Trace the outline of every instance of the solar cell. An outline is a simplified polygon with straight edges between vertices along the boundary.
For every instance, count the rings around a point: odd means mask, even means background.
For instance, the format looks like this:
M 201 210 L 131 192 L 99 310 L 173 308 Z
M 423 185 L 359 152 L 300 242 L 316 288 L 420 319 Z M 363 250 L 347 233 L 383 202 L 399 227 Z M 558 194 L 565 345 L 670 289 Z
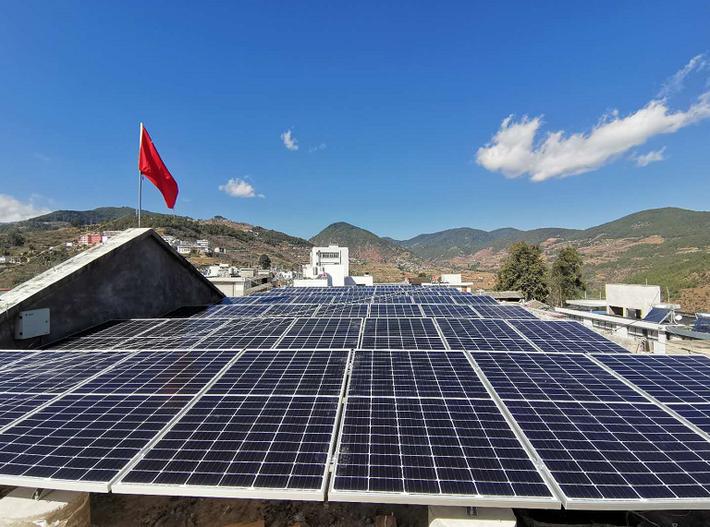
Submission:
M 320 306 L 314 316 L 319 317 L 350 318 L 364 318 L 368 315 L 369 307 L 367 304 L 352 304 L 348 305 L 329 304 Z
M 144 331 L 138 336 L 141 338 L 151 338 L 170 337 L 174 338 L 181 337 L 194 337 L 205 336 L 212 332 L 219 327 L 225 324 L 226 321 L 222 319 L 206 319 L 176 319 L 170 320 Z
M 663 403 L 683 403 L 710 402 L 710 358 L 702 355 L 637 355 L 627 354 L 625 355 L 600 355 L 595 358 Z
M 362 341 L 360 347 L 364 349 L 398 349 L 421 350 L 445 349 L 444 343 L 440 337 L 432 319 L 424 318 L 417 319 L 413 318 L 367 318 L 365 324 Z
M 413 299 L 410 295 L 406 294 L 394 293 L 378 293 L 373 296 L 372 302 L 379 304 L 413 304 Z
M 416 494 L 427 495 L 427 504 L 441 497 L 453 502 L 458 499 L 469 505 L 494 497 L 496 501 L 515 500 L 519 502 L 527 499 L 552 504 L 554 498 L 493 401 L 489 399 L 348 397 L 345 409 L 336 467 L 329 498 L 335 501 L 362 501 L 362 493 L 373 493 L 377 496 L 408 493 L 398 500 L 417 502 Z
M 199 487 L 199 495 L 246 497 L 307 496 L 323 499 L 326 473 L 332 436 L 338 405 L 338 397 L 313 397 L 203 396 L 144 456 L 112 489 L 116 492 L 145 492 L 146 484 L 152 493 L 161 487 L 170 495 L 194 495 Z
M 78 338 L 71 338 L 50 346 L 46 349 L 57 350 L 109 350 L 118 347 L 131 340 L 130 338 L 114 337 L 97 338 L 89 337 L 82 337 Z
M 472 356 L 500 398 L 504 400 L 543 400 L 570 401 L 647 402 L 644 397 L 608 372 L 583 355 L 527 353 L 498 353 L 476 352 Z
M 478 304 L 471 306 L 481 318 L 506 319 L 537 319 L 534 315 L 525 309 L 519 306 L 507 306 L 497 305 Z
M 395 351 L 356 351 L 352 367 L 349 394 L 355 396 L 436 397 L 479 397 L 488 398 L 487 392 L 464 354 L 457 352 Z
M 415 303 L 423 305 L 430 304 L 457 305 L 456 300 L 452 295 L 444 294 L 429 294 L 415 293 L 411 295 Z
M 196 350 L 184 352 L 145 352 L 136 354 L 85 384 L 77 391 L 81 393 L 161 395 L 181 395 L 196 394 L 234 357 L 234 353 L 221 351 Z
M 491 297 L 486 295 L 460 294 L 456 297 L 456 302 L 463 304 L 486 305 L 498 305 L 497 301 Z
M 451 349 L 470 350 L 503 351 L 538 351 L 535 347 L 512 328 L 504 320 L 484 319 L 448 319 L 440 318 L 437 322 L 448 344 Z
M 593 352 L 616 353 L 628 353 L 625 349 L 575 321 L 513 320 L 508 322 L 543 351 L 548 352 L 560 352 L 583 353 Z
M 697 314 L 696 319 L 693 326 L 693 331 L 706 333 L 710 333 L 710 314 Z
M 0 484 L 34 486 L 41 485 L 52 488 L 57 480 L 71 481 L 85 490 L 107 491 L 109 482 L 149 441 L 189 401 L 189 397 L 142 396 L 114 395 L 106 396 L 69 394 L 54 402 L 0 434 Z
M 45 393 L 60 394 L 116 363 L 128 355 L 121 353 L 117 353 L 57 351 L 47 351 L 33 355 L 32 359 L 24 361 L 16 367 L 0 371 L 0 393 Z
M 237 304 L 233 305 L 213 306 L 218 309 L 211 310 L 209 309 L 197 316 L 200 318 L 223 318 L 240 317 L 259 316 L 263 315 L 273 307 L 268 305 L 244 304 Z
M 123 340 L 108 349 L 135 350 L 186 350 L 195 349 L 202 341 L 206 337 L 202 336 L 184 336 L 180 337 L 171 337 L 147 338 L 137 337 Z M 95 349 L 101 349 L 98 343 Z M 85 346 L 81 349 L 87 349 Z
M 670 406 L 671 409 L 706 433 L 710 434 L 710 404 L 704 403 L 678 403 Z
M 431 317 L 458 318 L 476 318 L 477 314 L 468 305 L 448 304 L 422 304 L 421 306 L 424 316 Z
M 230 297 L 226 297 L 222 300 L 221 304 L 225 304 L 229 305 L 234 304 L 252 304 L 258 302 L 262 295 L 250 295 L 252 296 Z
M 318 309 L 318 305 L 308 304 L 277 304 L 270 307 L 268 314 L 268 316 L 276 316 L 307 317 L 312 316 Z
M 370 309 L 370 317 L 376 318 L 391 317 L 410 317 L 421 318 L 423 315 L 421 310 L 418 305 L 410 304 L 371 304 Z
M 589 508 L 589 502 L 602 503 L 603 508 L 639 509 L 658 508 L 660 503 L 667 504 L 677 500 L 700 500 L 707 504 L 710 495 L 710 443 L 695 433 L 659 407 L 653 404 L 555 402 L 551 401 L 507 401 L 506 405 L 558 483 L 567 498 L 563 503 L 566 508 Z
M 17 366 L 23 361 L 32 358 L 37 352 L 26 350 L 19 351 L 11 350 L 2 350 L 0 353 L 0 370 L 2 370 Z
M 654 322 L 660 324 L 667 321 L 671 314 L 671 310 L 666 308 L 653 307 L 649 312 L 643 319 L 644 321 L 649 322 Z
M 127 338 L 139 335 L 152 328 L 158 327 L 167 321 L 160 319 L 135 319 L 133 320 L 116 321 L 107 327 L 100 328 L 95 331 L 91 331 L 84 336 L 89 336 L 93 338 Z
M 239 358 L 208 391 L 207 395 L 290 395 L 337 396 L 341 393 L 348 357 L 348 351 L 324 350 L 301 350 L 297 351 L 247 350 Z
M 2 428 L 19 418 L 32 411 L 53 398 L 54 396 L 46 394 L 2 394 L 0 397 L 0 428 Z
M 316 349 L 320 348 L 333 349 L 349 349 L 357 346 L 362 320 L 358 319 L 334 318 L 299 318 L 284 336 L 277 346 L 289 349 Z
M 258 318 L 238 319 L 232 319 L 227 321 L 210 335 L 212 337 L 246 335 L 263 335 L 282 334 L 290 325 L 294 319 L 283 317 L 256 317 Z

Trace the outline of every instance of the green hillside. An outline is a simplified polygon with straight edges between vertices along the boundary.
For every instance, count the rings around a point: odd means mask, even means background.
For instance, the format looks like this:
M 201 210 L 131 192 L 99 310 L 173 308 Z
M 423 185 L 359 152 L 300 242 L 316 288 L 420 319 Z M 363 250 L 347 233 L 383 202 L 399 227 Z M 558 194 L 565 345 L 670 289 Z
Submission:
M 382 262 L 387 262 L 405 259 L 415 260 L 417 258 L 407 249 L 402 247 L 397 243 L 378 236 L 371 232 L 344 222 L 339 222 L 330 225 L 309 240 L 312 244 L 318 246 L 326 246 L 335 244 L 349 248 L 351 257 L 365 261 Z
M 85 249 L 75 244 L 69 247 L 66 242 L 75 242 L 82 233 L 121 230 L 136 226 L 135 210 L 127 207 L 114 208 L 103 208 L 86 211 L 58 211 L 28 220 L 0 225 L 0 254 L 15 259 L 19 259 L 20 263 L 0 264 L 0 288 L 11 288 Z M 156 229 L 159 233 L 190 242 L 200 239 L 208 239 L 212 247 L 226 248 L 227 253 L 212 258 L 197 254 L 188 257 L 195 265 L 206 265 L 219 261 L 238 266 L 254 266 L 261 254 L 267 254 L 275 266 L 290 269 L 297 269 L 308 260 L 308 255 L 312 244 L 306 240 L 266 228 L 235 222 L 219 217 L 206 220 L 196 220 L 188 217 L 160 214 L 144 211 L 142 215 L 142 226 Z

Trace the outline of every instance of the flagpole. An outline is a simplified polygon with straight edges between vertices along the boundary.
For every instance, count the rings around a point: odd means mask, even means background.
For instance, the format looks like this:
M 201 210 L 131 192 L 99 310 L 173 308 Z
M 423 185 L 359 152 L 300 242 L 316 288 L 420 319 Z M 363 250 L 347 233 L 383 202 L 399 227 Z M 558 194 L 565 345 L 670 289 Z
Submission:
M 141 121 L 140 124 L 139 151 L 139 179 L 138 202 L 138 208 L 137 212 L 138 220 L 138 227 L 141 228 L 141 222 L 142 200 L 142 188 L 143 176 L 140 170 L 140 158 L 142 147 L 143 128 L 143 124 Z

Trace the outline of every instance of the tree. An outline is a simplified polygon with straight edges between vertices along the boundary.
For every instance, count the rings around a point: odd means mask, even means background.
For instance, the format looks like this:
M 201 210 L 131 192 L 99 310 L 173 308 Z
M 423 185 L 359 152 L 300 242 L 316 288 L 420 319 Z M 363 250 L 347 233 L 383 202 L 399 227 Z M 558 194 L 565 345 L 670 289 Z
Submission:
M 259 258 L 259 267 L 262 269 L 270 269 L 271 267 L 271 261 L 268 255 L 264 254 L 262 254 Z
M 23 246 L 25 242 L 25 238 L 19 230 L 11 230 L 8 234 L 8 239 L 10 246 L 14 247 L 18 247 Z
M 526 300 L 535 299 L 541 301 L 545 301 L 550 293 L 547 281 L 547 270 L 542 257 L 542 250 L 538 247 L 522 241 L 514 243 L 510 246 L 508 255 L 498 273 L 495 289 L 500 290 L 520 290 L 525 296 Z
M 550 278 L 551 300 L 554 305 L 561 306 L 569 299 L 578 296 L 585 288 L 582 273 L 583 261 L 581 256 L 575 247 L 567 246 L 560 251 L 555 260 L 551 268 Z

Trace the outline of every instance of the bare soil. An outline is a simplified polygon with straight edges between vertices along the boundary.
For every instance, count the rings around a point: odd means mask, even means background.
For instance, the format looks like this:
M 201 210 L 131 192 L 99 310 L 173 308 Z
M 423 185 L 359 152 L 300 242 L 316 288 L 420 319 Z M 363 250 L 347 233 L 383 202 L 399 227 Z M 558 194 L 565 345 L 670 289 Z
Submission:
M 91 494 L 92 527 L 296 527 L 374 527 L 377 515 L 391 513 L 396 516 L 398 527 L 425 527 L 427 523 L 427 507 L 415 506 L 280 501 L 267 501 L 201 498 L 186 498 L 151 496 L 104 494 Z

